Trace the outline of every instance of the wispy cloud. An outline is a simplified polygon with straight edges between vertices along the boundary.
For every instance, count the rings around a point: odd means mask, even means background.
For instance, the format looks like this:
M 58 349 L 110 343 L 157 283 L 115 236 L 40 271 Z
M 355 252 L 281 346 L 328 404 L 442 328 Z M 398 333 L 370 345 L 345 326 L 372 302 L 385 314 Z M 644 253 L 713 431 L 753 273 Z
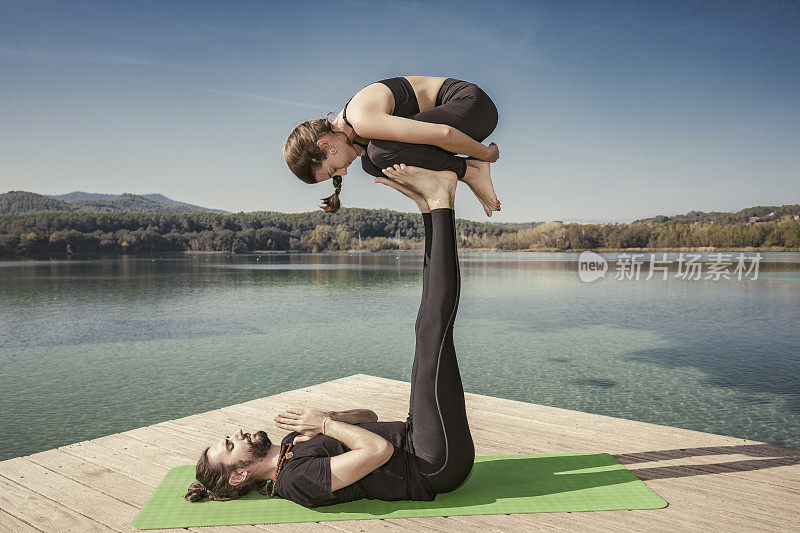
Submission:
M 19 61 L 35 61 L 66 64 L 73 63 L 87 63 L 99 65 L 143 67 L 174 70 L 194 71 L 229 76 L 231 72 L 200 65 L 170 63 L 157 60 L 121 55 L 96 53 L 92 52 L 82 53 L 57 53 L 35 50 L 28 50 L 0 47 L 0 59 L 7 58 Z M 239 69 L 240 72 L 263 74 L 263 70 L 253 69 Z
M 438 41 L 460 42 L 479 50 L 488 55 L 494 54 L 498 58 L 518 64 L 539 66 L 547 64 L 549 60 L 544 51 L 534 43 L 542 23 L 534 8 L 520 9 L 513 3 L 507 6 L 495 3 L 491 5 L 493 20 L 500 19 L 508 21 L 501 25 L 475 23 L 475 11 L 466 11 L 457 2 L 443 5 L 424 1 L 397 2 L 393 0 L 385 0 L 376 8 L 377 1 L 370 1 L 364 8 L 391 14 L 390 19 L 411 24 L 416 32 L 424 31 Z M 518 33 L 517 28 L 526 30 Z
M 337 106 L 328 106 L 279 98 L 240 91 L 236 91 L 197 86 L 174 84 L 151 80 L 125 78 L 121 78 L 130 81 L 161 86 L 202 91 L 230 96 L 245 98 L 273 103 L 329 111 Z
M 24 61 L 71 62 L 82 62 L 109 65 L 124 65 L 177 68 L 181 65 L 168 65 L 145 59 L 127 56 L 91 53 L 85 54 L 63 54 L 33 50 L 19 49 L 0 47 L 0 60 L 4 57 Z M 337 107 L 292 100 L 241 91 L 236 91 L 199 86 L 175 84 L 143 79 L 121 78 L 129 81 L 185 89 L 201 91 L 242 98 L 246 98 L 278 104 L 296 106 L 311 109 L 328 111 Z M 199 70 L 212 70 L 200 67 Z
M 97 63 L 111 65 L 153 65 L 153 62 L 145 59 L 133 57 L 116 55 L 90 53 L 88 54 L 66 54 L 24 49 L 16 49 L 4 47 L 0 47 L 0 57 L 5 57 L 15 59 L 60 62 L 80 62 Z
M 566 154 L 580 155 L 597 159 L 602 159 L 612 161 L 636 163 L 669 162 L 668 158 L 655 155 L 621 151 L 613 151 L 586 145 L 581 145 L 568 142 L 561 142 L 541 136 L 520 135 L 516 135 L 508 141 L 515 143 L 526 143 L 543 148 L 560 151 Z

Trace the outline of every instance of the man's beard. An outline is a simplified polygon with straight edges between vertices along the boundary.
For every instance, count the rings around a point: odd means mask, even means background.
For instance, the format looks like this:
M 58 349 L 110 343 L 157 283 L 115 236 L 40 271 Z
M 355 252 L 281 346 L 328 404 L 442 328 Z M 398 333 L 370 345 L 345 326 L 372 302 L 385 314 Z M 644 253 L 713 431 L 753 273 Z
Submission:
M 249 452 L 252 459 L 260 459 L 267 456 L 272 444 L 266 432 L 262 430 L 252 434 L 248 434 L 250 447 Z

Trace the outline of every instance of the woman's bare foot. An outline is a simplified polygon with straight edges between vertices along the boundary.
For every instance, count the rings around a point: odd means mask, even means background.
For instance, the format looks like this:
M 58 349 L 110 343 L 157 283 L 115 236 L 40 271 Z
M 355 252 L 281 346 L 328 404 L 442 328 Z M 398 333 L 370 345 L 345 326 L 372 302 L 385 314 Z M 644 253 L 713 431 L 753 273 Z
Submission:
M 499 211 L 501 205 L 494 190 L 490 174 L 490 163 L 473 159 L 467 159 L 467 170 L 463 180 L 470 188 L 483 206 L 487 216 L 492 216 L 492 211 Z
M 405 186 L 420 194 L 424 198 L 431 209 L 444 208 L 453 208 L 457 183 L 457 178 L 455 173 L 451 171 L 434 171 L 418 167 L 401 164 L 397 164 L 382 170 L 385 175 L 401 185 Z
M 422 213 L 430 212 L 430 208 L 426 200 L 421 194 L 406 186 L 402 185 L 394 180 L 383 176 L 374 178 L 374 183 L 380 183 L 388 186 L 400 192 L 414 201 L 418 206 Z
M 485 202 L 476 194 L 476 198 L 478 199 L 482 206 L 487 216 L 491 217 L 492 215 L 493 210 L 489 208 Z M 472 193 L 475 193 L 474 189 Z

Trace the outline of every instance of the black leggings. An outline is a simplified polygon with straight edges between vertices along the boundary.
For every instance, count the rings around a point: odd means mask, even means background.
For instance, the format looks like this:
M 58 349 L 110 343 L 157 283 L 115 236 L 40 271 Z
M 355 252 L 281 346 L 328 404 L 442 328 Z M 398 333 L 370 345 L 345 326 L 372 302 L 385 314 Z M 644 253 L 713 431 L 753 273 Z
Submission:
M 412 371 L 407 440 L 416 459 L 417 465 L 429 490 L 439 493 L 453 491 L 466 481 L 474 463 L 475 451 L 466 415 L 464 394 L 453 341 L 453 326 L 460 296 L 460 273 L 457 255 L 454 209 L 440 208 L 423 214 L 425 229 L 425 251 L 422 299 L 416 322 L 416 349 Z
M 475 84 L 451 78 L 447 78 L 439 91 L 434 108 L 408 117 L 414 120 L 433 123 L 447 124 L 457 129 L 479 142 L 487 138 L 495 128 L 498 122 L 497 108 L 489 96 Z M 432 170 L 449 170 L 455 172 L 459 180 L 462 180 L 466 171 L 466 158 L 460 157 L 437 146 L 385 140 L 371 140 L 362 159 L 362 168 L 369 174 L 375 176 L 384 176 L 382 169 L 400 163 Z

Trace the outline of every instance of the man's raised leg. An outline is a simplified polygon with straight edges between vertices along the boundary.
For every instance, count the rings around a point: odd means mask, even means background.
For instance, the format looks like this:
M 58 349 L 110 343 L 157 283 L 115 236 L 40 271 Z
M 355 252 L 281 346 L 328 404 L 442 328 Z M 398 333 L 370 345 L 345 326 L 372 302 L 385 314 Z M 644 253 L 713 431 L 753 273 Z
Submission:
M 453 329 L 460 293 L 460 276 L 455 229 L 454 192 L 457 181 L 455 174 L 408 167 L 408 172 L 403 168 L 384 169 L 387 176 L 414 190 L 425 191 L 424 195 L 431 210 L 431 245 L 426 294 L 418 323 L 410 409 L 413 416 L 409 435 L 419 468 L 432 491 L 447 492 L 459 487 L 468 476 L 474 462 L 474 447 L 466 415 L 464 394 L 453 341 Z

